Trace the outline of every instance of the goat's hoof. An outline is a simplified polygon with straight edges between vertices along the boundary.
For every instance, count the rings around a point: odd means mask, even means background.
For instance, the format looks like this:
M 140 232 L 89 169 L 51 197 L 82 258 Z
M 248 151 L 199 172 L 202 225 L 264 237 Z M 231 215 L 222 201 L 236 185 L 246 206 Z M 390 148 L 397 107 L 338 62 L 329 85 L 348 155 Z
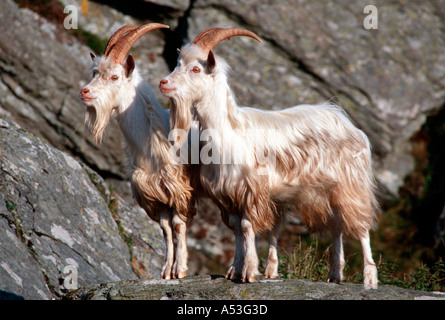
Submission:
M 234 274 L 234 269 L 232 265 L 227 272 L 225 276 L 225 278 L 229 280 L 233 278 L 232 277 Z
M 241 279 L 241 276 L 238 274 L 234 273 L 232 274 L 227 274 L 226 277 L 227 280 L 231 280 L 236 281 Z
M 342 281 L 340 279 L 334 278 L 328 278 L 327 282 L 332 283 L 341 284 Z
M 248 277 L 243 277 L 242 280 L 243 283 L 252 283 L 257 281 L 257 280 L 256 276 L 252 276 Z
M 364 275 L 364 288 L 367 289 L 378 289 L 378 281 L 377 270 L 375 266 L 376 265 L 368 265 L 370 266 L 366 266 L 363 273 Z
M 166 280 L 170 280 L 172 276 L 171 268 L 172 267 L 167 264 L 163 267 L 161 274 L 161 278 Z
M 249 277 L 247 280 L 248 283 L 253 283 L 257 281 L 257 279 L 254 275 L 253 277 Z
M 369 279 L 365 278 L 364 283 L 364 289 L 368 290 L 371 289 L 378 289 L 378 282 L 377 278 L 375 278 Z
M 188 272 L 184 271 L 182 272 L 178 272 L 176 276 L 177 279 L 181 279 L 186 277 L 187 273 Z
M 264 274 L 264 278 L 269 279 L 274 279 L 278 278 L 278 270 L 277 272 L 276 268 L 267 268 L 267 266 Z
M 232 266 L 231 266 L 225 276 L 226 279 L 229 280 L 239 280 L 241 279 L 241 275 L 235 271 L 237 270 Z

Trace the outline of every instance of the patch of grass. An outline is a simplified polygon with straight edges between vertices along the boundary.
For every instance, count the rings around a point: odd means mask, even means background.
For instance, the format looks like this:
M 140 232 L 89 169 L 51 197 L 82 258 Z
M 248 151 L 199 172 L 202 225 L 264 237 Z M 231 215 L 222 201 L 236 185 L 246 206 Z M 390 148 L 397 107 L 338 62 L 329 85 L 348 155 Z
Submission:
M 380 284 L 387 284 L 410 289 L 428 291 L 445 291 L 445 263 L 441 258 L 429 268 L 426 264 L 423 264 L 410 274 L 405 273 L 402 278 L 395 276 L 397 268 L 396 264 L 380 258 L 378 264 L 379 278 Z
M 15 206 L 12 204 L 8 202 L 6 202 L 6 206 L 9 212 L 13 212 L 11 211 L 15 210 Z
M 281 249 L 279 256 L 279 273 L 283 279 L 308 279 L 314 281 L 327 281 L 329 269 L 329 247 L 320 254 L 318 251 L 318 242 L 317 240 L 312 244 L 307 245 L 300 239 L 291 253 Z M 430 267 L 423 263 L 411 273 L 403 273 L 402 276 L 398 275 L 398 265 L 394 262 L 384 259 L 381 254 L 376 264 L 377 264 L 379 284 L 385 284 L 410 289 L 428 291 L 441 291 L 445 292 L 445 263 L 441 258 Z M 351 275 L 347 276 L 348 266 L 348 261 L 346 261 L 345 274 L 345 282 L 363 284 L 363 273 L 357 272 Z
M 307 247 L 300 239 L 294 249 L 291 253 L 290 253 L 282 249 L 279 266 L 279 272 L 283 278 L 290 279 L 307 279 L 315 281 L 327 281 L 329 268 L 329 248 L 325 250 L 321 256 L 318 255 L 318 241 L 315 241 L 315 244 L 311 244 Z

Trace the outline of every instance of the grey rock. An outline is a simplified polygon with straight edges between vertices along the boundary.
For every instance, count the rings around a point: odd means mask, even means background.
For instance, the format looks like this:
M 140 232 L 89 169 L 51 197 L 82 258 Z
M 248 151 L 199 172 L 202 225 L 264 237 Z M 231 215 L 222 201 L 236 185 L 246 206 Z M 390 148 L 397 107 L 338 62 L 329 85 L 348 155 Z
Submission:
M 137 270 L 132 267 L 132 262 L 143 265 L 148 277 L 159 277 L 161 268 L 160 263 L 163 247 L 162 236 L 146 215 L 133 209 L 121 199 L 112 194 L 103 180 L 95 172 L 81 164 L 69 155 L 54 148 L 38 137 L 22 129 L 10 121 L 0 117 L 0 195 L 0 221 L 2 226 L 0 235 L 0 290 L 16 294 L 27 299 L 46 299 L 62 297 L 68 287 L 62 282 L 66 277 L 65 267 L 74 265 L 78 273 L 78 285 L 82 286 L 125 279 L 137 279 Z M 123 235 L 130 240 L 134 238 L 138 243 L 125 243 Z M 130 251 L 138 252 L 131 261 Z
M 9 220 L 4 218 L 4 211 L 2 207 L 0 214 L 0 297 L 19 299 L 49 299 L 53 296 L 46 283 L 43 274 L 39 265 L 30 254 L 26 245 L 20 240 L 15 231 L 8 223 Z
M 176 15 L 180 15 L 189 8 L 191 0 L 144 0 L 145 2 L 160 6 L 161 7 L 165 7 L 169 9 L 169 11 L 173 11 L 177 12 Z
M 71 293 L 67 296 L 68 299 L 77 300 L 89 299 L 94 300 L 397 300 L 438 299 L 445 300 L 445 293 L 436 293 L 412 290 L 384 285 L 375 290 L 365 290 L 362 285 L 346 283 L 340 285 L 336 284 L 294 279 L 262 280 L 248 284 L 237 283 L 227 280 L 221 276 L 197 276 L 178 280 L 164 281 L 166 280 L 124 281 L 86 287 Z
M 131 258 L 131 263 L 133 270 L 140 279 L 144 279 L 159 278 L 164 261 L 165 245 L 163 238 L 162 232 L 158 224 L 149 219 L 146 213 L 142 209 L 133 207 L 118 196 L 112 201 L 115 201 L 116 209 L 114 213 L 115 219 L 122 231 L 127 244 L 130 248 Z

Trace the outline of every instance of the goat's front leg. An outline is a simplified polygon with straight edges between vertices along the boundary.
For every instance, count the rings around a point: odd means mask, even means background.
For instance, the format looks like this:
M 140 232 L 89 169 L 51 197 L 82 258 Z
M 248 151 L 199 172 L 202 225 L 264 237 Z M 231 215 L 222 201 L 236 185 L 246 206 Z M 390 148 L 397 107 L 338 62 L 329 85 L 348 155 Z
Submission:
M 241 220 L 239 216 L 235 215 L 230 215 L 229 223 L 233 228 L 235 236 L 235 255 L 233 263 L 226 274 L 226 278 L 232 280 L 237 280 L 241 279 L 244 259 L 244 246 L 243 235 L 241 229 Z
M 244 244 L 244 251 L 245 253 L 244 258 L 244 262 L 242 272 L 242 282 L 255 282 L 257 274 L 259 274 L 258 269 L 258 258 L 256 248 L 255 234 L 251 222 L 247 218 L 245 214 L 241 221 L 241 227 L 243 236 Z
M 269 278 L 273 279 L 278 277 L 278 259 L 277 250 L 278 234 L 280 226 L 279 222 L 274 228 L 274 229 L 269 231 L 269 251 L 268 258 L 265 269 L 265 278 Z
M 187 228 L 186 223 L 179 216 L 175 209 L 172 222 L 175 235 L 176 243 L 176 250 L 175 261 L 173 266 L 172 277 L 180 279 L 186 277 L 188 268 L 187 265 L 188 257 L 188 253 L 186 239 L 186 232 Z
M 174 249 L 173 236 L 172 219 L 172 215 L 170 211 L 160 213 L 160 225 L 163 232 L 164 238 L 166 244 L 165 263 L 162 269 L 161 274 L 161 278 L 166 279 L 171 279 L 171 273 L 174 260 Z

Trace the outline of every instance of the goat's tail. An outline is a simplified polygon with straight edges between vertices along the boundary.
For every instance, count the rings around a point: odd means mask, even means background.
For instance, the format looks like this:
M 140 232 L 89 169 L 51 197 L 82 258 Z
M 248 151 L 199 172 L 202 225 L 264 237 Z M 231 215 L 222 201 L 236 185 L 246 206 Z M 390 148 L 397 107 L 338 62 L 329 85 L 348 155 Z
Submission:
M 371 166 L 371 159 L 369 145 L 368 148 L 364 149 L 357 154 L 355 154 L 350 162 L 349 174 L 345 174 L 342 180 L 333 190 L 331 194 L 331 204 L 336 210 L 343 224 L 343 232 L 354 237 L 365 236 L 369 230 L 374 228 L 379 218 L 379 205 L 375 195 L 377 187 Z

